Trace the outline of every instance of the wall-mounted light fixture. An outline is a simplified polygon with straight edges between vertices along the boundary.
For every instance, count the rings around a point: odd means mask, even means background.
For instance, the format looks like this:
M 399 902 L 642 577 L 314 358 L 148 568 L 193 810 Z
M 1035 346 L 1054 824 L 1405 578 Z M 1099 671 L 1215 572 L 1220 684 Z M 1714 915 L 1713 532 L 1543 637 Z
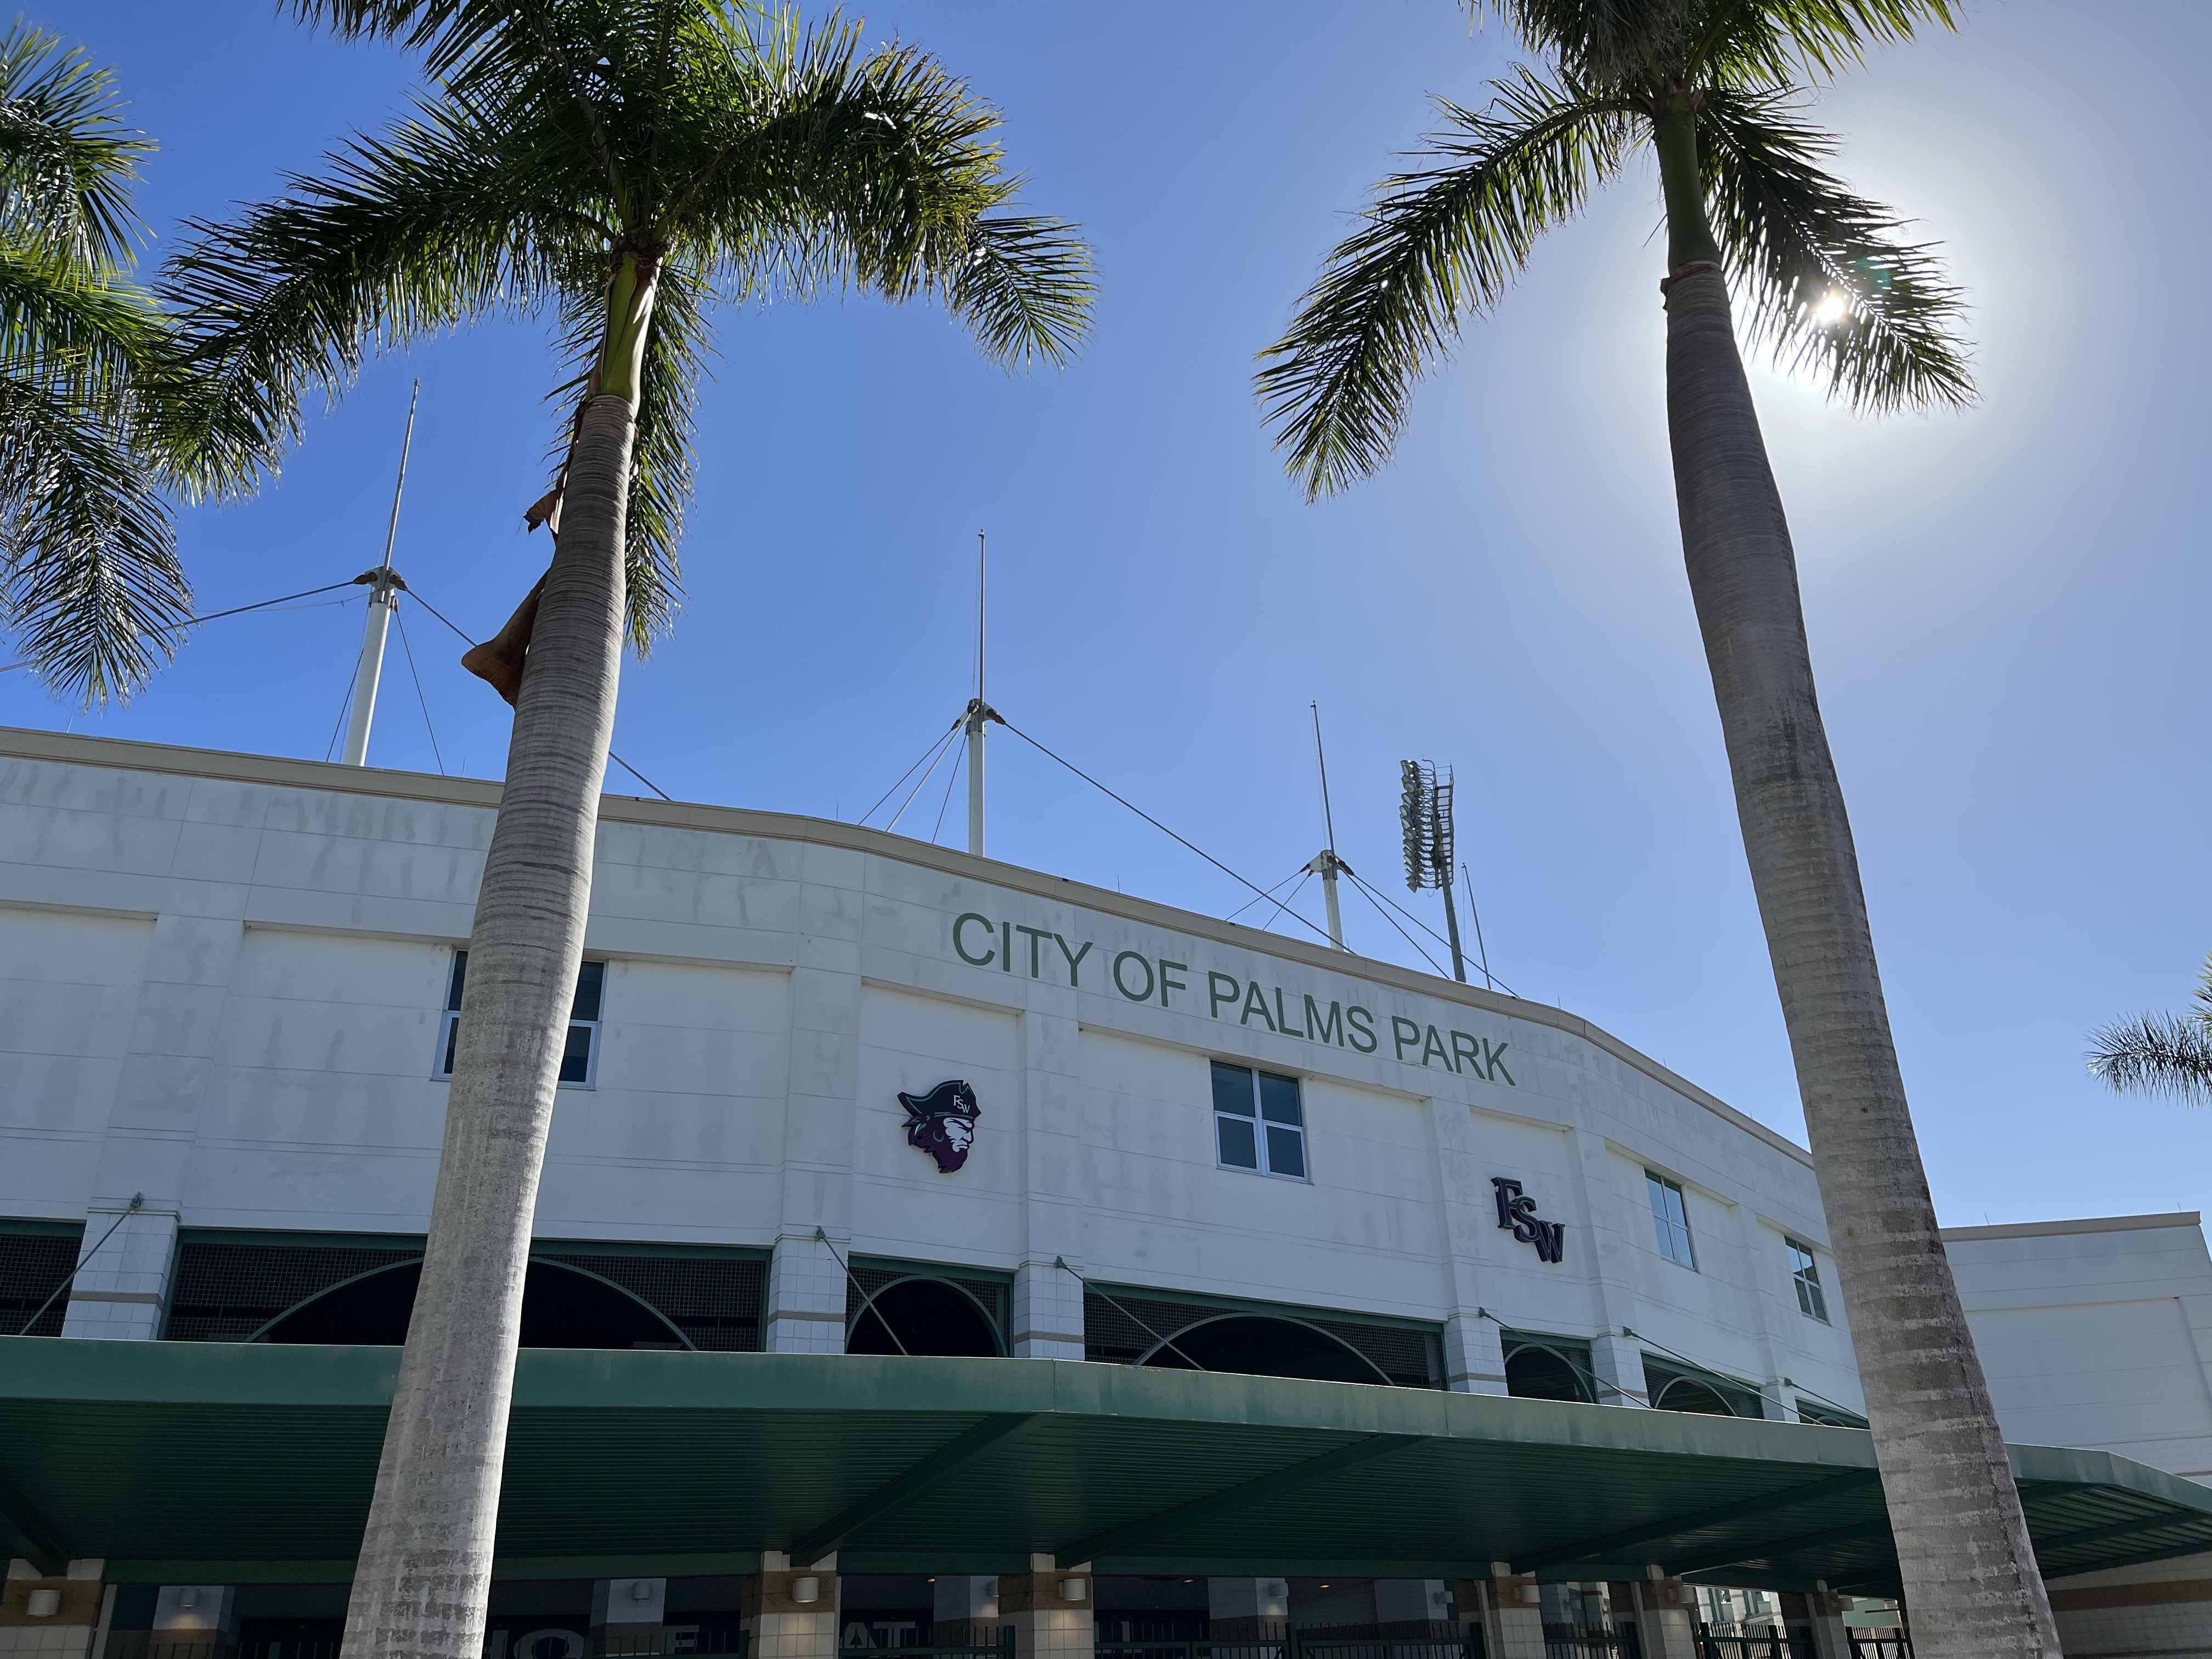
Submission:
M 818 1577 L 809 1575 L 793 1578 L 791 1589 L 791 1600 L 795 1603 L 804 1605 L 813 1603 L 820 1598 L 821 1583 Z
M 30 1590 L 25 1608 L 28 1616 L 38 1619 L 52 1618 L 58 1613 L 60 1606 L 60 1593 L 58 1588 L 44 1586 Z
M 1068 1577 L 1060 1581 L 1060 1592 L 1062 1600 L 1073 1602 L 1084 1601 L 1087 1595 L 1087 1581 L 1080 1577 Z

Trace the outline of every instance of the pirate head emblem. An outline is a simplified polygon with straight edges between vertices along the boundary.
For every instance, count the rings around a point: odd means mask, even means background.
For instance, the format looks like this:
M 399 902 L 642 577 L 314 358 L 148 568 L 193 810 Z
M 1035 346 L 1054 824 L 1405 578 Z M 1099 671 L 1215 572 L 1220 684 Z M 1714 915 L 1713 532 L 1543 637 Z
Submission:
M 931 1154 L 940 1173 L 953 1173 L 963 1167 L 973 1146 L 980 1109 L 974 1091 L 965 1080 L 950 1080 L 920 1097 L 901 1092 L 898 1097 L 908 1115 L 906 1127 L 909 1145 Z

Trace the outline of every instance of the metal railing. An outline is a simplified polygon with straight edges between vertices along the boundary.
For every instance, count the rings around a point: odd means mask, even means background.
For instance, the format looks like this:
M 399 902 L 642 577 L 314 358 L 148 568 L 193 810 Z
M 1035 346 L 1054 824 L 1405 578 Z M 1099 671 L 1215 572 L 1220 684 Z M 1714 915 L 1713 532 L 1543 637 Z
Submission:
M 341 1659 L 340 1638 L 268 1638 L 241 1641 L 212 1633 L 202 1639 L 177 1640 L 170 1632 L 109 1631 L 105 1646 L 92 1659 Z M 744 1659 L 749 1644 L 744 1630 L 731 1626 L 702 1630 L 681 1628 L 632 1637 L 617 1636 L 599 1638 L 570 1631 L 552 1632 L 562 1638 L 559 1659 Z M 1011 1629 L 1004 1640 L 985 1647 L 900 1650 L 903 1656 L 943 1655 L 947 1659 L 1012 1659 Z
M 1596 1632 L 1547 1628 L 1544 1637 L 1546 1659 L 1640 1659 L 1640 1642 L 1634 1626 L 1625 1626 L 1611 1632 Z
M 1307 1626 L 1241 1620 L 1218 1623 L 1252 1626 L 1196 1638 L 1098 1641 L 1094 1647 L 1097 1659 L 1485 1659 L 1480 1627 L 1414 1622 L 1382 1626 Z
M 1863 1637 L 1854 1633 L 1849 1638 L 1853 1659 L 1914 1659 L 1910 1636 L 1900 1632 L 1898 1636 L 1880 1638 Z
M 1695 1633 L 1699 1659 L 1815 1659 L 1815 1650 L 1809 1636 L 1780 1632 L 1714 1633 L 1701 1628 Z
M 1014 1626 L 963 1623 L 941 1626 L 932 1634 L 950 1633 L 966 1638 L 950 1644 L 901 1645 L 894 1648 L 863 1647 L 858 1644 L 841 1649 L 841 1654 L 896 1654 L 899 1659 L 1014 1659 L 1016 1636 Z

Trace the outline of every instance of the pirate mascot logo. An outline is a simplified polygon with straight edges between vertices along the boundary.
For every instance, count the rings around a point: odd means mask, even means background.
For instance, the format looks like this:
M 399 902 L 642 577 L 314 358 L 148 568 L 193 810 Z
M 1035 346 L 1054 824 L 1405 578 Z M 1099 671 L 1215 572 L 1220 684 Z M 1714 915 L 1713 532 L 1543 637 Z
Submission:
M 950 1080 L 920 1097 L 901 1092 L 897 1097 L 908 1113 L 907 1134 L 910 1145 L 932 1155 L 940 1173 L 954 1173 L 963 1166 L 974 1142 L 980 1109 L 974 1091 L 965 1080 Z

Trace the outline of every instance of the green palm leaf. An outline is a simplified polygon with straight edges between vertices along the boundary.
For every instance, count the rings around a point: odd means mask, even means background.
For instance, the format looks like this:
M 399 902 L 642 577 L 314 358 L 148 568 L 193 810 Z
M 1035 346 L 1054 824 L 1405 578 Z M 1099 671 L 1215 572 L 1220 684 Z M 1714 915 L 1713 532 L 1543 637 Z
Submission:
M 130 696 L 170 653 L 190 610 L 190 590 L 176 559 L 165 485 L 191 495 L 237 486 L 241 471 L 200 442 L 201 433 L 231 431 L 233 422 L 185 369 L 166 319 L 128 271 L 139 228 L 128 197 L 138 160 L 152 148 L 143 136 L 121 126 L 113 77 L 48 33 L 19 23 L 0 37 L 0 618 L 24 659 L 49 687 L 94 702 Z
M 2197 1105 L 2212 1105 L 2212 957 L 2207 957 L 2193 999 L 2196 1007 L 2184 1015 L 2150 1012 L 2100 1027 L 2091 1034 L 2090 1073 L 2115 1091 L 2167 1097 Z
M 554 450 L 565 459 L 578 410 L 605 371 L 611 270 L 640 259 L 655 273 L 637 403 L 628 526 L 629 641 L 641 651 L 668 627 L 679 601 L 682 518 L 695 475 L 696 399 L 710 349 L 713 305 L 860 289 L 893 301 L 934 297 L 964 323 L 985 355 L 1009 365 L 1065 361 L 1082 338 L 1093 293 L 1087 249 L 1063 222 L 1006 211 L 1020 182 L 1003 169 L 994 111 L 933 58 L 903 45 L 864 51 L 857 26 L 700 0 L 474 0 L 405 4 L 301 0 L 295 11 L 348 33 L 395 38 L 422 48 L 440 78 L 407 121 L 338 150 L 319 176 L 291 179 L 286 195 L 228 224 L 203 224 L 167 268 L 163 294 L 185 322 L 191 371 L 222 392 L 208 407 L 233 428 L 204 434 L 204 447 L 269 466 L 300 433 L 307 399 L 342 392 L 370 355 L 497 315 L 554 318 L 568 372 L 550 394 L 562 416 Z
M 1264 351 L 1256 387 L 1289 468 L 1312 497 L 1338 490 L 1387 461 L 1402 425 L 1414 383 L 1426 368 L 1449 354 L 1463 316 L 1494 307 L 1522 269 L 1538 235 L 1580 210 L 1593 189 L 1617 170 L 1631 131 L 1622 107 L 1524 70 L 1493 86 L 1495 102 L 1480 114 L 1439 100 L 1450 125 L 1429 137 L 1417 156 L 1431 164 L 1386 179 L 1355 230 L 1330 253 L 1322 276 L 1303 298 L 1291 331 Z
M 1960 291 L 1945 280 L 1932 248 L 1897 240 L 1901 221 L 1880 205 L 1852 193 L 1818 164 L 1836 148 L 1829 135 L 1786 118 L 1789 97 L 1781 92 L 1713 91 L 1705 96 L 1698 127 L 1711 220 L 1735 288 L 1750 297 L 1750 337 L 1771 347 L 1777 361 L 1824 374 L 1832 392 L 1861 410 L 1884 413 L 1914 406 L 1961 406 L 1972 398 L 1972 379 L 1956 336 L 1962 309 Z M 1821 308 L 1832 295 L 1849 305 L 1839 315 L 1824 319 Z

